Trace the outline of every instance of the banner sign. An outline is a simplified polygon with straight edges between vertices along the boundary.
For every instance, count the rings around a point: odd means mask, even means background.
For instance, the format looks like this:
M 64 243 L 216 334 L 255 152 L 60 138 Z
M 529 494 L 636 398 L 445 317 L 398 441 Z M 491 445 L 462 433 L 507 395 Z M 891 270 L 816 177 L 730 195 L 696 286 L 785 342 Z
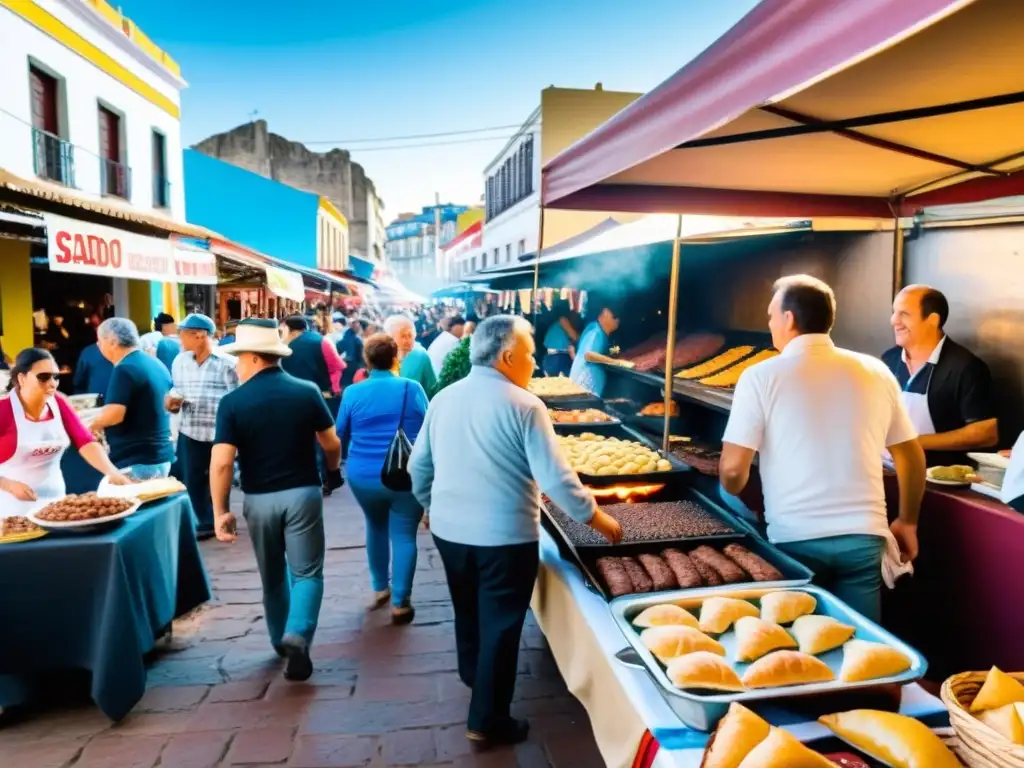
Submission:
M 267 286 L 269 290 L 279 297 L 302 303 L 305 299 L 305 288 L 301 274 L 290 270 L 282 269 L 267 265 L 265 269 L 267 277 Z
M 51 271 L 168 283 L 217 284 L 217 273 L 214 258 L 210 253 L 178 247 L 171 240 L 142 235 L 124 230 L 46 213 L 42 216 L 46 225 L 48 246 L 48 263 Z
M 175 275 L 174 282 L 180 283 L 206 285 L 216 285 L 218 281 L 218 274 L 215 256 L 207 251 L 183 247 L 178 244 L 172 244 L 175 269 Z

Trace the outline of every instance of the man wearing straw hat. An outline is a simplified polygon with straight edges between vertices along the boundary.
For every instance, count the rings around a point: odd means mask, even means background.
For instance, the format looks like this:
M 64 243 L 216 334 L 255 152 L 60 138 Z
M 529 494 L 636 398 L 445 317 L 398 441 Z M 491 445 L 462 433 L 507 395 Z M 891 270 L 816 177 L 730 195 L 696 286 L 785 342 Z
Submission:
M 236 539 L 236 521 L 228 506 L 236 453 L 240 464 L 243 508 L 261 577 L 266 620 L 271 641 L 278 654 L 287 658 L 286 679 L 300 681 L 308 679 L 313 669 L 309 654 L 322 601 L 325 546 L 321 481 L 317 468 L 316 447 L 318 443 L 326 455 L 327 484 L 332 490 L 342 485 L 340 469 L 341 447 L 330 412 L 317 386 L 290 376 L 281 368 L 280 361 L 291 354 L 291 349 L 281 341 L 275 320 L 251 319 L 238 324 L 235 342 L 220 349 L 237 358 L 236 370 L 242 385 L 220 400 L 211 465 L 211 477 L 216 537 L 228 543 Z

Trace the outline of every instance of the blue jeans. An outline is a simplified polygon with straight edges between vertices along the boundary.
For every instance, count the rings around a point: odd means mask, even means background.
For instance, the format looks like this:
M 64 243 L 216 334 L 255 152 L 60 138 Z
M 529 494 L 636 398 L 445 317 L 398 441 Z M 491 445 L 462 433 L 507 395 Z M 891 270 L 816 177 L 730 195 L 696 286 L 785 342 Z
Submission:
M 391 584 L 393 605 L 400 608 L 410 601 L 417 560 L 417 530 L 423 515 L 423 509 L 411 492 L 395 492 L 384 487 L 378 478 L 348 478 L 348 482 L 353 494 L 363 510 L 366 523 L 366 542 L 372 589 L 377 592 L 387 590 L 389 582 L 389 566 L 393 565 Z
M 158 478 L 164 478 L 169 476 L 171 467 L 171 462 L 164 462 L 164 463 L 148 465 L 142 464 L 137 464 L 123 468 L 119 468 L 121 472 L 139 481 L 143 481 Z
M 243 504 L 243 514 L 248 526 L 262 583 L 266 622 L 272 645 L 279 645 L 284 634 L 297 634 L 311 644 L 316 629 L 324 591 L 323 571 L 325 554 L 322 490 L 318 487 L 304 487 L 263 494 L 246 494 Z
M 840 536 L 777 544 L 778 548 L 804 564 L 815 573 L 814 583 L 830 592 L 858 612 L 876 623 L 881 622 L 881 590 L 882 584 L 881 565 L 886 548 L 886 539 L 875 535 L 845 535 Z

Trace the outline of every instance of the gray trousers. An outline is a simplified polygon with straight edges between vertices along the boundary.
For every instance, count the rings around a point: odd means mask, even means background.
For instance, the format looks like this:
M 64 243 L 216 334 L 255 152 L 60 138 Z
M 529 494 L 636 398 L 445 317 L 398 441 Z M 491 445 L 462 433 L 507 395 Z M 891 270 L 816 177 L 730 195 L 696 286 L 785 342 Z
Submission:
M 246 494 L 243 504 L 243 514 L 248 526 L 262 583 L 266 623 L 272 644 L 279 645 L 284 634 L 298 634 L 311 644 L 318 620 L 324 590 L 323 571 L 325 552 L 322 490 L 318 487 L 305 487 L 264 494 Z

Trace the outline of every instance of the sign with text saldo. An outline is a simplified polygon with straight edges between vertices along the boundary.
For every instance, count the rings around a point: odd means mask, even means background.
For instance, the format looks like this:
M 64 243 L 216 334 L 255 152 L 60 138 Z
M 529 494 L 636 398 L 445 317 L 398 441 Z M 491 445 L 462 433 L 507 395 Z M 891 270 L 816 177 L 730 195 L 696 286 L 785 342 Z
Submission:
M 47 229 L 49 267 L 53 271 L 93 275 L 111 278 L 125 278 L 161 282 L 174 282 L 178 280 L 175 267 L 174 250 L 169 240 L 141 235 L 123 230 L 51 214 L 43 214 Z

